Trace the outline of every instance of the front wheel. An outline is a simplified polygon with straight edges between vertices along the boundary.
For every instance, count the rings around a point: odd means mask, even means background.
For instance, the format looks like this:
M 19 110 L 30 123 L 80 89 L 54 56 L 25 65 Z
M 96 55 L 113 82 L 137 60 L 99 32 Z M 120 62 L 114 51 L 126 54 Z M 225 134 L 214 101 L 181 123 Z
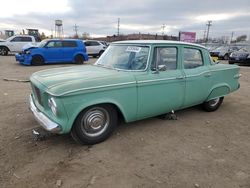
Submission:
M 75 121 L 71 131 L 71 135 L 76 142 L 83 144 L 95 144 L 101 142 L 105 140 L 111 135 L 115 128 L 117 124 L 117 112 L 115 108 L 111 105 L 107 104 L 102 104 L 104 105 L 98 105 L 90 107 L 85 110 L 82 111 L 78 116 Z
M 224 97 L 218 97 L 220 98 L 216 98 L 209 101 L 203 103 L 202 106 L 205 111 L 210 112 L 215 111 L 219 108 L 223 101 Z
M 5 55 L 4 56 L 8 55 L 9 50 L 5 47 L 1 47 L 0 51 L 1 55 Z
M 36 55 L 32 57 L 31 64 L 35 66 L 43 65 L 44 64 L 44 60 L 42 56 L 38 55 Z

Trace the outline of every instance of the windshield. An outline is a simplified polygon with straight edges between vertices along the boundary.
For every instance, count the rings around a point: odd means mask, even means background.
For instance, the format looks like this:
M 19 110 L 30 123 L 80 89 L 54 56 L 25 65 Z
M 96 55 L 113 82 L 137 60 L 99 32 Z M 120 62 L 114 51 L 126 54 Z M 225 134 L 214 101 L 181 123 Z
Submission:
M 38 46 L 39 48 L 40 46 L 40 48 L 45 46 L 48 41 L 49 40 L 44 40 L 40 42 Z
M 145 70 L 147 66 L 147 62 L 149 53 L 149 47 L 145 46 L 125 45 L 112 45 L 107 48 L 107 49 L 94 65 L 96 65 L 105 67 L 110 68 L 122 70 Z

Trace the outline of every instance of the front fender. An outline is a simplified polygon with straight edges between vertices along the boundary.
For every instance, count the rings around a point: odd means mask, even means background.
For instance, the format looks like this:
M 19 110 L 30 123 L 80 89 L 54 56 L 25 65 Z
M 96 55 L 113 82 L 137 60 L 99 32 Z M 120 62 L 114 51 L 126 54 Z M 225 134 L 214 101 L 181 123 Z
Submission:
M 230 93 L 231 91 L 231 89 L 229 85 L 225 83 L 221 84 L 219 84 L 214 86 L 211 90 L 209 95 L 206 100 L 207 101 L 211 100 L 212 99 L 219 98 L 217 97 L 222 97 Z
M 114 100 L 110 98 L 99 98 L 101 99 L 90 101 L 86 101 L 80 105 L 77 105 L 77 107 L 74 105 L 76 107 L 74 110 L 71 108 L 66 104 L 64 104 L 64 106 L 66 105 L 67 107 L 67 112 L 69 117 L 69 121 L 67 127 L 64 127 L 64 133 L 69 133 L 73 125 L 75 120 L 79 114 L 81 112 L 87 108 L 91 106 L 97 105 L 100 104 L 111 104 L 115 106 L 121 113 L 124 118 L 125 122 L 129 121 L 130 118 L 126 112 L 126 111 L 123 107 L 119 102 Z

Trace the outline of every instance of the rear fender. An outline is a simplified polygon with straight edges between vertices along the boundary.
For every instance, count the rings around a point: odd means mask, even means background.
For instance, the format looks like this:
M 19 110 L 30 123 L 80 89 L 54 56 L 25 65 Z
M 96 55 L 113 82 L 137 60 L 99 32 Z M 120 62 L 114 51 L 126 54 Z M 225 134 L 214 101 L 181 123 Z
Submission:
M 222 97 L 229 94 L 231 91 L 231 89 L 229 85 L 225 83 L 221 84 L 216 85 L 212 88 L 210 93 L 209 96 L 208 96 L 206 101 L 208 101 L 212 99 L 219 98 L 217 97 Z

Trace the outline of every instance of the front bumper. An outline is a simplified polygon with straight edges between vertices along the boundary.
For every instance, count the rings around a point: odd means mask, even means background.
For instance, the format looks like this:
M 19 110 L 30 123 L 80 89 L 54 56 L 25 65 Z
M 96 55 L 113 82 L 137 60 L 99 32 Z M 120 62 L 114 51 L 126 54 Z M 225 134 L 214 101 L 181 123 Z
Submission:
M 24 55 L 19 53 L 16 53 L 15 56 L 16 61 L 23 62 L 24 62 Z
M 33 100 L 32 95 L 30 95 L 29 98 L 29 102 L 30 106 L 29 107 L 38 123 L 46 130 L 50 132 L 56 133 L 60 133 L 61 131 L 61 126 L 58 124 L 49 119 L 48 117 L 41 112 L 39 110 L 35 105 L 34 101 Z
M 32 56 L 29 54 L 20 53 L 16 53 L 15 56 L 16 62 L 17 60 L 20 64 L 27 65 L 31 65 Z

